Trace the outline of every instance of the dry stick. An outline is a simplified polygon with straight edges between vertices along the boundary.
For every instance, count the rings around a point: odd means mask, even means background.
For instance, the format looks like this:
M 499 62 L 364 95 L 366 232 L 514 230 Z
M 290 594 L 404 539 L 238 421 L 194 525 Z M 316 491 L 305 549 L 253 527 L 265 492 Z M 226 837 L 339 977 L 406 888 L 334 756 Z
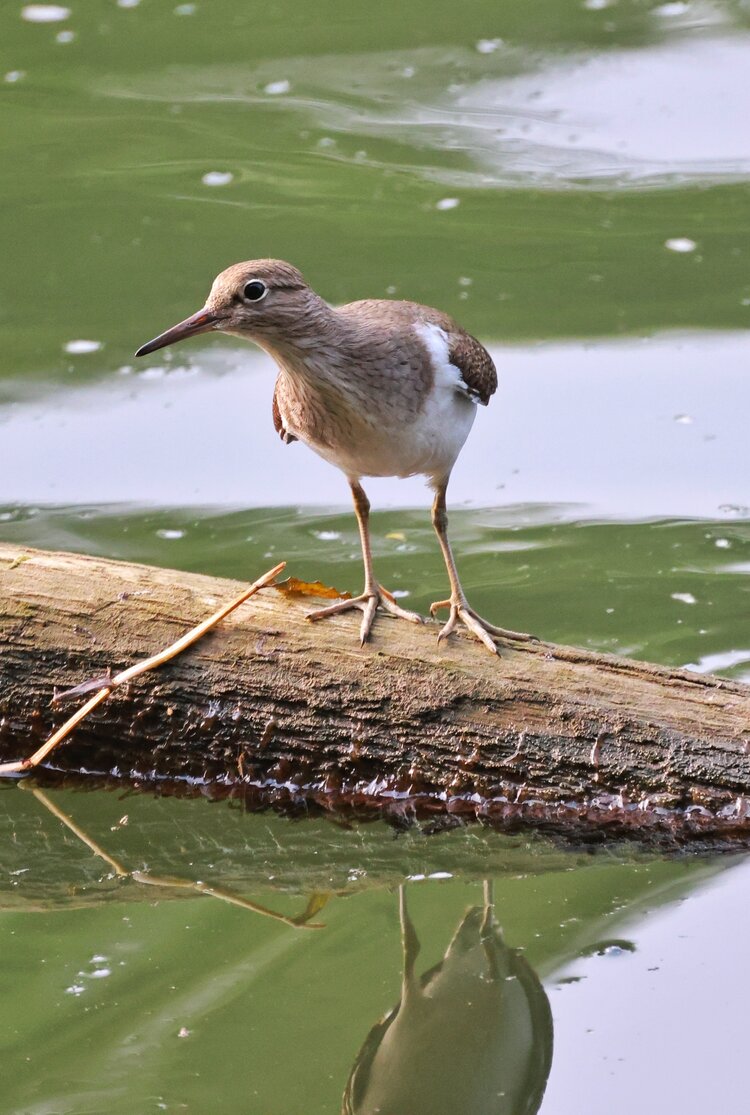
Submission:
M 62 823 L 97 856 L 106 862 L 119 877 L 130 878 L 139 883 L 162 887 L 194 890 L 199 894 L 204 894 L 284 923 L 294 928 L 317 929 L 325 928 L 324 924 L 310 920 L 327 902 L 330 895 L 316 892 L 311 896 L 303 913 L 297 917 L 287 916 L 262 905 L 243 898 L 227 888 L 221 888 L 199 881 L 193 881 L 172 877 L 159 877 L 140 870 L 129 871 L 117 860 L 108 853 L 74 821 L 53 802 L 44 791 L 32 786 L 32 795 Z
M 38 765 L 90 712 L 107 698 L 114 688 L 127 682 L 145 672 L 160 666 L 192 645 L 224 618 L 260 589 L 270 583 L 285 567 L 286 562 L 282 562 L 266 573 L 233 601 L 223 607 L 213 615 L 195 627 L 163 651 L 130 667 L 113 677 L 51 736 L 33 755 L 23 760 L 0 764 L 0 776 L 22 772 Z

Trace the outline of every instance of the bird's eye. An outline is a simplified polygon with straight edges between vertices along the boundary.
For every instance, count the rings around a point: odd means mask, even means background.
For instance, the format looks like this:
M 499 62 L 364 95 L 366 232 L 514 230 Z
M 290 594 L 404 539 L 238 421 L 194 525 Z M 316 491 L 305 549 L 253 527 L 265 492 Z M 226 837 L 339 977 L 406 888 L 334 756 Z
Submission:
M 257 279 L 249 281 L 245 286 L 243 293 L 246 300 L 252 302 L 260 301 L 267 293 L 268 289 L 265 283 Z

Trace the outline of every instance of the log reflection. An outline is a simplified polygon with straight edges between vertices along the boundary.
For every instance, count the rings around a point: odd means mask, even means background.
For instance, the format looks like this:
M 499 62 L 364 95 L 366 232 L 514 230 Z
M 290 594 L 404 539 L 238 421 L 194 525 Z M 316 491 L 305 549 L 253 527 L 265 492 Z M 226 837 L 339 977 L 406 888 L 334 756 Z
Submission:
M 491 882 L 484 882 L 484 905 L 472 907 L 462 920 L 440 963 L 419 978 L 415 966 L 420 947 L 416 931 L 408 913 L 405 887 L 398 890 L 403 956 L 401 1001 L 369 1032 L 352 1069 L 342 1104 L 343 1115 L 527 1115 L 539 1111 L 551 1067 L 553 1040 L 552 1018 L 547 996 L 537 976 L 520 954 L 506 945 L 494 916 Z

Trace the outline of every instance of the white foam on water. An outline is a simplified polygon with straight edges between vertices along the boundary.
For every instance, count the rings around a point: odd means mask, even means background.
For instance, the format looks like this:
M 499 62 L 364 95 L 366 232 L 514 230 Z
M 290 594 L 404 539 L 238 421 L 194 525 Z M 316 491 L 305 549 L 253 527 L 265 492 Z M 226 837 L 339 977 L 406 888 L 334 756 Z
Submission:
M 57 5 L 51 5 L 33 4 L 22 7 L 21 14 L 22 18 L 28 22 L 43 23 L 62 21 L 68 19 L 71 14 L 71 9 Z
M 64 348 L 64 352 L 74 355 L 90 354 L 99 351 L 103 347 L 101 342 L 96 340 L 82 339 L 76 339 L 65 343 Z
M 231 172 L 211 171 L 203 175 L 201 180 L 204 185 L 215 187 L 227 185 L 231 183 L 234 177 Z

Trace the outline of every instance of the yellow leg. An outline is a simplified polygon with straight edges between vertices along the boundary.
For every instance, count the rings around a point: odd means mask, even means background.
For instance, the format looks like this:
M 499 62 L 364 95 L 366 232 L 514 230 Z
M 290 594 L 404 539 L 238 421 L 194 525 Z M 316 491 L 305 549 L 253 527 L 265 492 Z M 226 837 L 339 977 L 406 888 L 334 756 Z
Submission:
M 473 634 L 494 654 L 498 654 L 499 650 L 494 640 L 496 638 L 518 641 L 537 641 L 535 636 L 498 627 L 486 621 L 471 608 L 461 585 L 447 533 L 447 522 L 446 495 L 448 479 L 447 478 L 436 485 L 432 511 L 432 521 L 441 548 L 449 578 L 451 589 L 450 599 L 434 602 L 429 609 L 432 616 L 441 608 L 450 608 L 450 614 L 448 620 L 438 635 L 438 642 L 450 635 L 459 621 Z
M 374 573 L 369 533 L 369 518 L 370 504 L 365 492 L 357 480 L 350 482 L 359 529 L 365 574 L 365 584 L 363 592 L 360 596 L 341 601 L 308 614 L 307 618 L 314 622 L 342 612 L 357 609 L 363 613 L 360 629 L 360 642 L 363 646 L 370 634 L 376 612 L 380 608 L 397 617 L 416 623 L 423 623 L 422 617 L 415 613 L 401 608 L 396 602 L 392 594 L 379 585 L 375 578 Z

